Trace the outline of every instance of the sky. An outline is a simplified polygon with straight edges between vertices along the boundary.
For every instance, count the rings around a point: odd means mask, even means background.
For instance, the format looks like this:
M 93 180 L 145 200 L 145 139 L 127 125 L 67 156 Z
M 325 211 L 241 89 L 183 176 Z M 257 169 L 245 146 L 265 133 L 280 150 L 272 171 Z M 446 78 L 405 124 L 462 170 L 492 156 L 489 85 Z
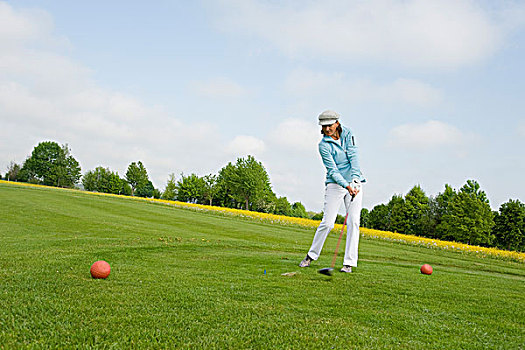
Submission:
M 155 187 L 163 190 L 170 174 L 215 174 L 228 163 L 251 154 L 266 167 L 275 194 L 303 203 L 309 211 L 322 211 L 325 171 L 316 147 L 321 137 L 316 117 L 327 108 L 339 112 L 342 124 L 352 129 L 358 146 L 361 169 L 366 178 L 363 204 L 367 209 L 389 201 L 393 194 L 405 194 L 414 186 L 419 184 L 428 196 L 438 195 L 447 183 L 458 190 L 469 179 L 478 180 L 495 210 L 510 199 L 525 200 L 525 1 L 404 0 L 338 1 L 210 0 L 188 1 L 19 1 L 0 1 L 0 173 L 5 174 L 11 161 L 21 165 L 38 143 L 46 140 L 68 145 L 84 173 L 101 165 L 124 176 L 129 163 L 142 160 Z

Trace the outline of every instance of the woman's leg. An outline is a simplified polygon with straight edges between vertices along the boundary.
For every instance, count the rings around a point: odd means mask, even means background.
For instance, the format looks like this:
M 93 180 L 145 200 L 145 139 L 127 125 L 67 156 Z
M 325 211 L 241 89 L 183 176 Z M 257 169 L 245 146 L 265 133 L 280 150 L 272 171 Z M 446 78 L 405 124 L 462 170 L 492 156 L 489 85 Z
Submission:
M 308 253 L 309 257 L 314 260 L 317 260 L 320 254 L 328 233 L 333 229 L 336 218 L 343 199 L 348 192 L 346 189 L 336 184 L 327 184 L 325 192 L 324 214 L 322 220 L 316 231 L 311 247 Z
M 349 193 L 345 198 L 345 205 L 347 209 L 348 216 L 347 223 L 347 234 L 345 254 L 343 264 L 348 266 L 357 267 L 358 255 L 359 234 L 360 218 L 362 206 L 363 191 L 362 186 L 360 191 L 352 201 Z

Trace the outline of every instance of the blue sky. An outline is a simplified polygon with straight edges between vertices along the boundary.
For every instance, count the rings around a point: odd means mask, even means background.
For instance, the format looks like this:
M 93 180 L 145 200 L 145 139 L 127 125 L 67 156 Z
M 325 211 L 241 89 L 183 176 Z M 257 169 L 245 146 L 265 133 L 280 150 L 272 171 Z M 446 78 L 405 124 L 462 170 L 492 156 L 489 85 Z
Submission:
M 510 198 L 525 201 L 525 156 L 525 1 L 256 1 L 89 1 L 0 1 L 0 171 L 4 174 L 11 160 L 21 164 L 38 142 L 48 140 L 69 144 L 84 173 L 100 165 L 124 174 L 131 161 L 143 161 L 155 186 L 163 190 L 170 173 L 212 174 L 237 157 L 252 154 L 265 165 L 276 194 L 304 203 L 308 210 L 322 210 L 325 172 L 316 149 L 320 136 L 316 118 L 326 108 L 340 112 L 343 124 L 352 128 L 357 137 L 363 174 L 368 178 L 364 200 L 365 208 L 387 202 L 394 193 L 403 194 L 418 183 L 430 196 L 442 191 L 446 183 L 458 189 L 469 179 L 478 180 L 495 210 Z

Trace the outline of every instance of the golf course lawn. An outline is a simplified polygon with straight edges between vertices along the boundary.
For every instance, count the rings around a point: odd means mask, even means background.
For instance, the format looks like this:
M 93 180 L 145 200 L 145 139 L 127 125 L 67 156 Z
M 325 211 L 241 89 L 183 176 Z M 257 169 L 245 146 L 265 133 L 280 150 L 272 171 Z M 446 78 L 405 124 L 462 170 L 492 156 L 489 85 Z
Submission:
M 3 182 L 0 186 L 0 349 L 23 348 L 153 348 L 268 349 L 523 349 L 525 342 L 525 263 L 516 261 L 477 257 L 471 254 L 440 250 L 362 237 L 359 265 L 352 274 L 335 273 L 331 279 L 316 271 L 330 265 L 338 234 L 329 236 L 320 259 L 309 268 L 301 269 L 297 266 L 306 253 L 314 234 L 312 229 L 274 224 L 222 214 L 185 209 L 122 197 L 98 196 L 86 192 L 16 185 Z M 97 260 L 106 260 L 113 268 L 107 280 L 95 280 L 90 277 L 90 265 Z M 425 263 L 432 265 L 435 271 L 431 276 L 420 274 L 419 267 Z M 292 276 L 282 276 L 287 272 L 297 272 Z M 337 266 L 343 261 L 340 251 Z

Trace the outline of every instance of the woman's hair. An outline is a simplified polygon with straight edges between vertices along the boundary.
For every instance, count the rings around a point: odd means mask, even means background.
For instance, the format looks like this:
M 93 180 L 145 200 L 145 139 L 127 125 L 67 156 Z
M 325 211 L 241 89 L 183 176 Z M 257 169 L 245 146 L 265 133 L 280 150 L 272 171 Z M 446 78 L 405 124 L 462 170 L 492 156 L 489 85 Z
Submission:
M 338 125 L 339 124 L 337 128 L 338 135 L 340 136 L 342 133 L 342 129 L 341 122 L 340 124 L 337 120 Z M 324 135 L 325 135 L 323 130 L 321 127 L 321 134 Z

